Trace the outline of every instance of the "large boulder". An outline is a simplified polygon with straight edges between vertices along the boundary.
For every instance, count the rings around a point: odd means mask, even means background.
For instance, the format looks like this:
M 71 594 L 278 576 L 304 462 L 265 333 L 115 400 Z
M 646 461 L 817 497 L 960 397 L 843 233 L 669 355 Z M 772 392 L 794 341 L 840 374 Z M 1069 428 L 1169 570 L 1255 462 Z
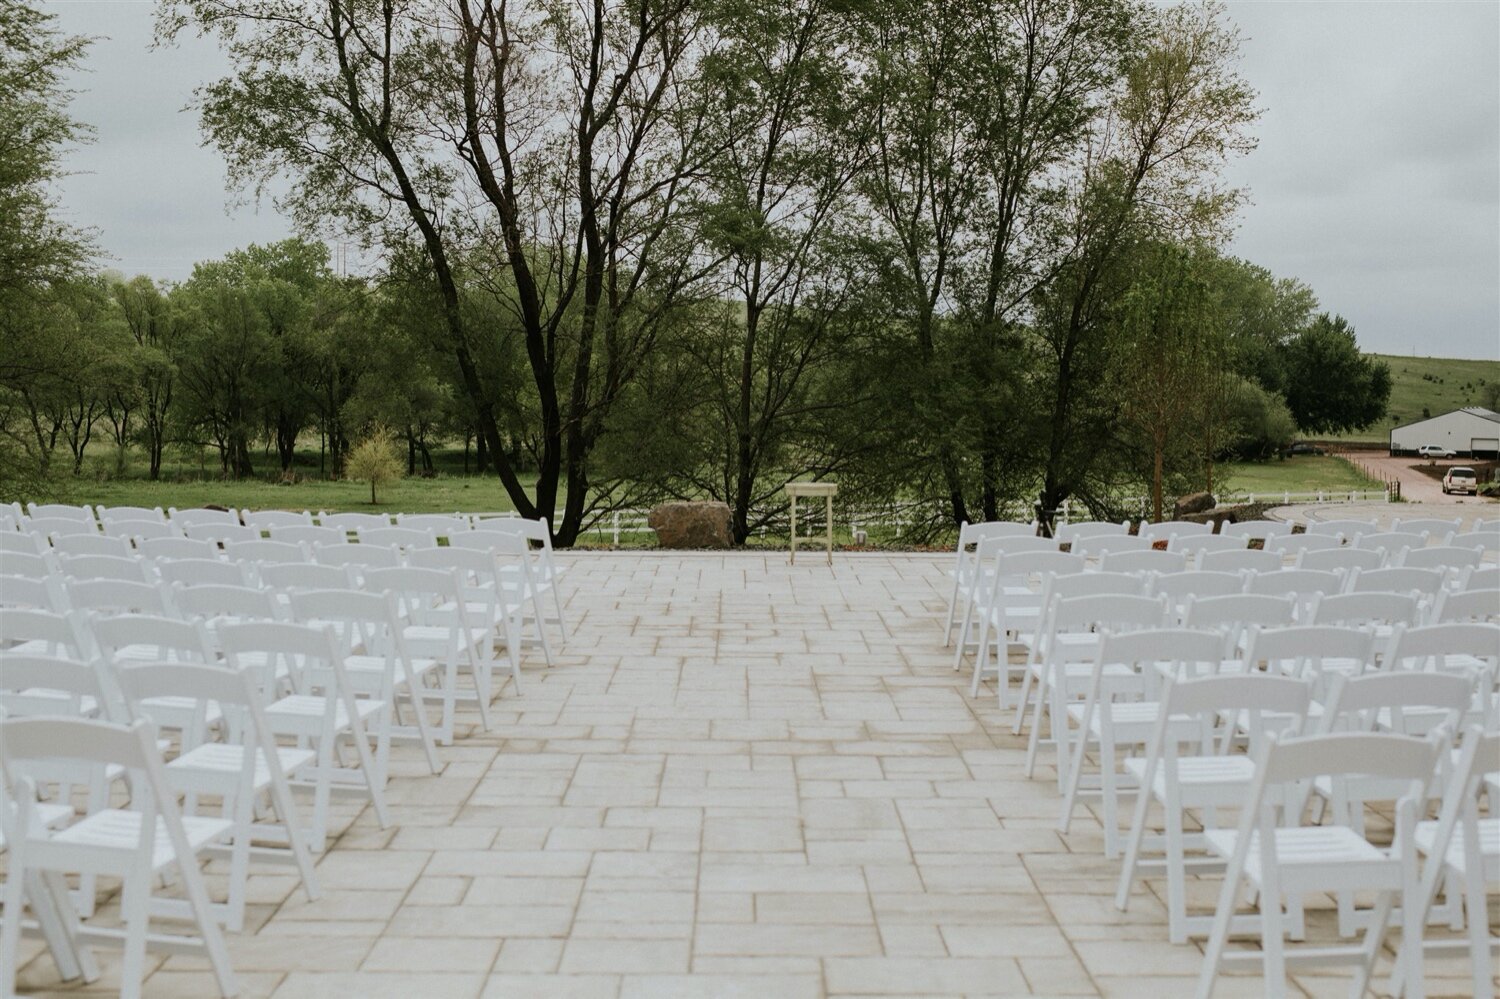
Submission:
M 1174 504 L 1173 519 L 1180 519 L 1187 515 L 1201 513 L 1213 509 L 1215 505 L 1214 495 L 1208 492 L 1198 492 L 1179 497 Z
M 733 546 L 732 515 L 729 507 L 724 502 L 669 502 L 657 506 L 648 513 L 647 523 L 657 534 L 659 546 L 670 549 L 727 549 Z

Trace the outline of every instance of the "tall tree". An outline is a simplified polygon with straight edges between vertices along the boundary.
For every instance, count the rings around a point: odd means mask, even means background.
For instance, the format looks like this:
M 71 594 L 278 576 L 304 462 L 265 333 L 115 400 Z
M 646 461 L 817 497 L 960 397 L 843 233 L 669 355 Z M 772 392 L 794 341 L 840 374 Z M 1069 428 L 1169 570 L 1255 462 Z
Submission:
M 1285 348 L 1286 402 L 1299 428 L 1309 433 L 1336 433 L 1364 428 L 1382 418 L 1387 411 L 1391 388 L 1390 370 L 1387 364 L 1360 353 L 1353 328 L 1343 317 L 1322 312 L 1311 325 L 1288 343 Z

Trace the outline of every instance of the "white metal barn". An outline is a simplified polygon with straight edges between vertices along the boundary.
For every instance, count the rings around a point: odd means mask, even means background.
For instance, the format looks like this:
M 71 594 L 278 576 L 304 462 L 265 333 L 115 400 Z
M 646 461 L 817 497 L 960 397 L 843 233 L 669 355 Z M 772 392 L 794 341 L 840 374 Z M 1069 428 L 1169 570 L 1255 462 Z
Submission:
M 1500 451 L 1500 413 L 1480 407 L 1467 407 L 1394 428 L 1390 431 L 1390 453 L 1394 455 L 1414 453 L 1423 446 L 1440 445 L 1461 455 L 1473 457 L 1495 457 Z

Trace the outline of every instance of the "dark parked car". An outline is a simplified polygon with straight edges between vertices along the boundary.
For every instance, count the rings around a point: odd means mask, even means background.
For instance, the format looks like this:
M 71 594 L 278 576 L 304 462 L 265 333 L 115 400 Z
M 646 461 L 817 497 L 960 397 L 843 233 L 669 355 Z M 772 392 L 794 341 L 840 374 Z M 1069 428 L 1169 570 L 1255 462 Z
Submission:
M 1326 453 L 1324 449 L 1320 448 L 1313 444 L 1305 442 L 1292 444 L 1286 453 L 1289 455 L 1322 455 Z

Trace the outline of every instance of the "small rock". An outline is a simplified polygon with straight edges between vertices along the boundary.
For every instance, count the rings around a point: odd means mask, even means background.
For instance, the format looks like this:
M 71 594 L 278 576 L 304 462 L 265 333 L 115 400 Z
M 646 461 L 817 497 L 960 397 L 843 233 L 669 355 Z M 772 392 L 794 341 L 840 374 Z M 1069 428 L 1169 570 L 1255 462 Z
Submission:
M 732 515 L 727 504 L 720 502 L 669 502 L 657 506 L 648 513 L 647 523 L 657 533 L 659 546 L 668 549 L 727 549 L 733 546 Z

